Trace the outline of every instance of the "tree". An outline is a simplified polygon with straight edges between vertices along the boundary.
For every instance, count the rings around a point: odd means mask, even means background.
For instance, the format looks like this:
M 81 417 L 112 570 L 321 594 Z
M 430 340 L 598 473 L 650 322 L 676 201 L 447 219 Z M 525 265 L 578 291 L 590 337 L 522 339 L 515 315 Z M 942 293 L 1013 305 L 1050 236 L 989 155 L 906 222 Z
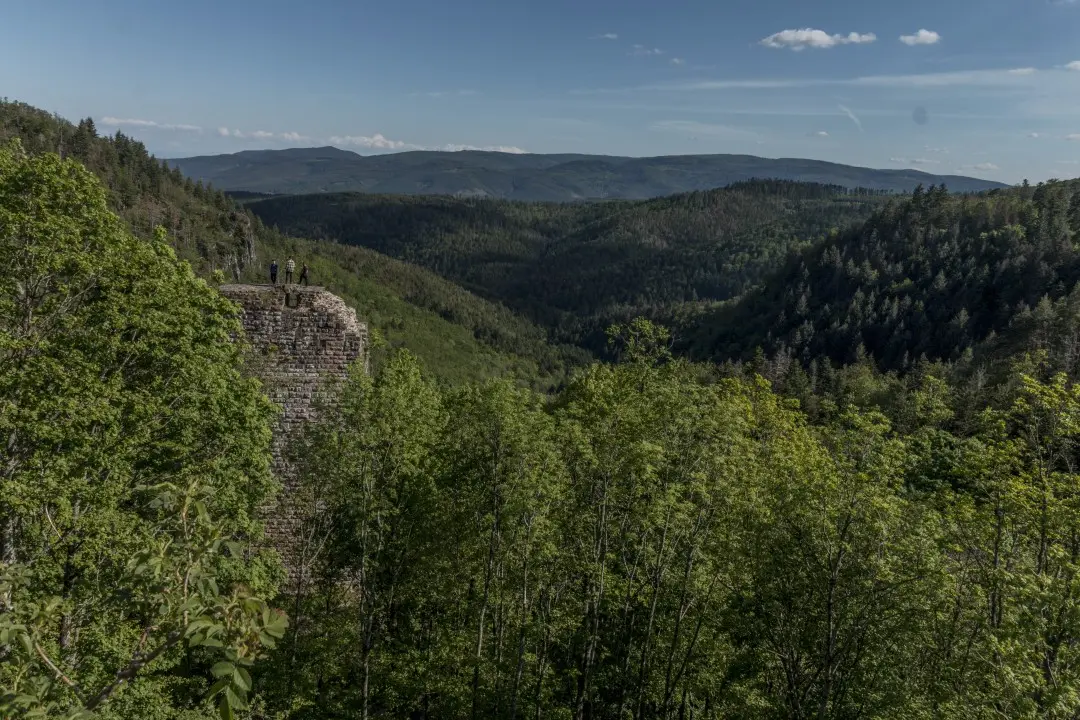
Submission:
M 107 208 L 104 189 L 81 164 L 50 154 L 28 157 L 16 143 L 0 151 L 0 262 L 7 269 L 0 281 L 0 439 L 0 649 L 8 658 L 0 669 L 0 713 L 4 717 L 83 717 L 95 713 L 148 717 L 172 703 L 166 692 L 142 693 L 148 684 L 168 682 L 169 669 L 186 680 L 177 702 L 196 706 L 212 674 L 221 677 L 213 689 L 225 717 L 241 705 L 251 682 L 246 667 L 284 631 L 284 617 L 259 598 L 272 594 L 281 571 L 274 555 L 260 548 L 261 528 L 256 513 L 276 489 L 268 471 L 271 408 L 255 380 L 244 376 L 236 308 L 201 281 L 165 244 L 163 230 L 154 241 L 137 241 Z

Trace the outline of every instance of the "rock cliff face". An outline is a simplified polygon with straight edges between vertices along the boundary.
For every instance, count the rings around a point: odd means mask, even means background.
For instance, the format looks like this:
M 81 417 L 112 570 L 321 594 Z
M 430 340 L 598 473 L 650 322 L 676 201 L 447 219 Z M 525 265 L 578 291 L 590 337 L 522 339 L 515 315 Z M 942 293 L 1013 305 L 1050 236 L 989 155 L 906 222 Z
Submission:
M 315 419 L 318 399 L 328 397 L 322 392 L 328 381 L 344 379 L 350 364 L 359 359 L 367 369 L 368 347 L 367 326 L 357 320 L 355 312 L 338 297 L 317 286 L 231 285 L 219 287 L 222 294 L 240 305 L 245 334 L 256 355 L 256 369 L 271 400 L 283 408 L 274 432 L 272 470 L 283 486 L 277 505 L 266 509 L 267 533 L 282 554 L 292 576 L 296 572 L 300 509 L 293 503 L 297 482 L 286 457 L 286 446 L 304 424 Z

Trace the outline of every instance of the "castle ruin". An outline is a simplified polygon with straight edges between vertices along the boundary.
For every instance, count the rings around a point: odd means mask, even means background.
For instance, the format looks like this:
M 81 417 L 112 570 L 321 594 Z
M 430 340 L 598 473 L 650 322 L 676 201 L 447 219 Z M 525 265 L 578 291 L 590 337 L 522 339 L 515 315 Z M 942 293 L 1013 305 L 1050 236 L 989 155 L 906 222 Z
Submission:
M 327 381 L 344 380 L 350 365 L 359 358 L 367 369 L 368 355 L 367 324 L 358 322 L 356 314 L 342 299 L 318 286 L 226 284 L 218 288 L 224 296 L 239 304 L 245 335 L 257 358 L 256 371 L 269 398 L 283 409 L 272 434 L 272 471 L 283 487 L 275 506 L 265 510 L 267 536 L 282 555 L 292 575 L 294 571 L 293 547 L 298 537 L 301 519 L 298 508 L 289 503 L 297 488 L 297 480 L 290 470 L 286 453 L 287 444 L 304 424 L 314 420 L 321 391 Z

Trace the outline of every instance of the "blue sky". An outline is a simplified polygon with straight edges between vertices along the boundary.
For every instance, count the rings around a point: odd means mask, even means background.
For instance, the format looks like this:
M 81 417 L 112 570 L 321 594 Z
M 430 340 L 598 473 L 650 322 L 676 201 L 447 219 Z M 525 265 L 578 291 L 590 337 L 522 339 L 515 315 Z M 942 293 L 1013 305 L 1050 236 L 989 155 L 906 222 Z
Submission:
M 742 153 L 773 157 L 807 157 L 875 167 L 915 167 L 934 173 L 959 173 L 1011 182 L 1080 175 L 1080 0 L 604 0 L 395 0 L 391 2 L 246 0 L 5 0 L 0 19 L 0 93 L 75 119 L 91 115 L 104 133 L 120 128 L 163 157 L 333 144 L 365 154 L 415 148 L 489 147 L 532 152 L 581 152 L 640 156 L 694 153 Z

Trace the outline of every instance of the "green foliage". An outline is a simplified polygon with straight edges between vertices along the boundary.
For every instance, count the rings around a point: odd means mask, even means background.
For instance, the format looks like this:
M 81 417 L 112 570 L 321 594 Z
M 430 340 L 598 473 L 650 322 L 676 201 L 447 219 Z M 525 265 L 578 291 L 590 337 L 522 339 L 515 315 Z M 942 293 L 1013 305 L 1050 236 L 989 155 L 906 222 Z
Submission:
M 1055 183 L 959 199 L 936 187 L 877 210 L 861 229 L 832 231 L 832 222 L 867 213 L 878 199 L 789 183 L 759 183 L 658 201 L 575 207 L 375 198 L 349 199 L 342 220 L 491 295 L 514 299 L 547 324 L 582 311 L 564 337 L 595 344 L 607 318 L 625 319 L 605 333 L 618 364 L 585 364 L 586 355 L 547 344 L 538 327 L 438 277 L 366 249 L 290 239 L 266 228 L 208 188 L 176 179 L 127 138 L 97 139 L 91 120 L 73 127 L 14 104 L 2 104 L 3 129 L 32 142 L 0 151 L 0 415 L 0 717 L 196 719 L 221 718 L 722 718 L 915 719 L 1075 718 L 1080 711 L 1080 471 L 1080 367 L 1075 184 Z M 267 470 L 272 408 L 245 366 L 235 310 L 182 260 L 191 255 L 204 277 L 257 277 L 248 240 L 262 253 L 307 257 L 317 278 L 361 307 L 387 338 L 370 377 L 357 367 L 288 450 L 301 487 L 287 502 L 301 517 L 295 573 L 281 595 L 293 622 L 267 602 L 283 582 L 281 567 L 263 541 L 259 513 L 277 489 Z M 205 242 L 142 226 L 174 191 L 220 230 Z M 672 331 L 634 314 L 693 316 L 705 306 L 707 323 Z M 693 365 L 684 352 L 739 361 Z M 55 147 L 82 159 L 107 185 L 80 164 L 45 151 Z M 610 283 L 592 273 L 597 259 L 609 259 Z
M 268 232 L 260 244 L 260 256 L 281 261 L 289 256 L 304 258 L 310 267 L 313 280 L 343 298 L 387 343 L 387 348 L 407 349 L 443 381 L 453 385 L 498 377 L 510 377 L 539 389 L 548 389 L 563 382 L 572 368 L 589 363 L 589 353 L 573 346 L 556 346 L 548 343 L 545 331 L 495 303 L 489 302 L 428 271 L 363 248 L 295 239 Z M 253 282 L 266 282 L 259 267 L 244 271 L 242 279 Z M 379 363 L 386 353 L 376 348 L 372 361 Z
M 260 546 L 261 528 L 256 512 L 276 490 L 267 466 L 272 408 L 256 382 L 242 373 L 242 347 L 230 339 L 241 330 L 233 306 L 210 288 L 165 243 L 163 230 L 154 241 L 138 241 L 107 208 L 105 188 L 80 164 L 51 154 L 27 156 L 17 143 L 0 152 L 0 263 L 7 269 L 0 280 L 0 437 L 4 446 L 0 475 L 0 643 L 7 657 L 0 669 L 0 711 L 7 717 L 115 715 L 153 717 L 163 708 L 195 706 L 199 701 L 201 668 L 216 652 L 249 663 L 283 628 L 261 597 L 273 596 L 280 571 L 273 554 Z M 168 668 L 196 680 L 172 699 L 158 695 L 136 706 L 126 706 L 126 696 L 139 697 L 136 687 Z M 229 701 L 243 696 L 232 688 Z
M 498 300 L 548 329 L 555 341 L 581 344 L 597 352 L 604 350 L 604 331 L 611 322 L 627 321 L 638 315 L 664 317 L 680 304 L 732 299 L 764 279 L 795 252 L 850 222 L 863 219 L 885 200 L 868 193 L 851 193 L 842 188 L 777 181 L 757 181 L 720 189 L 646 201 L 585 204 L 522 203 L 473 199 L 339 194 L 272 198 L 247 205 L 265 222 L 292 234 L 362 246 L 430 269 L 490 299 Z
M 1070 372 L 1076 371 L 1077 300 L 1076 287 L 1080 272 L 1070 208 L 1078 193 L 1078 183 L 1051 181 L 1032 188 L 993 192 L 978 196 L 949 196 L 943 188 L 930 188 L 880 210 L 863 225 L 838 234 L 808 250 L 756 291 L 699 318 L 687 330 L 683 347 L 697 357 L 749 359 L 754 347 L 762 346 L 768 354 L 786 353 L 802 364 L 826 358 L 844 364 L 855 362 L 859 346 L 882 369 L 910 371 L 919 357 L 956 363 L 1008 365 L 994 361 L 1026 350 L 1047 349 L 1061 368 Z
M 101 138 L 89 117 L 75 125 L 22 103 L 0 100 L 0 142 L 17 137 L 30 154 L 55 152 L 78 160 L 99 177 L 105 186 L 110 208 L 119 215 L 137 238 L 152 240 L 159 225 L 167 228 L 167 241 L 179 257 L 190 262 L 199 276 L 216 281 L 224 276 L 236 281 L 267 282 L 267 268 L 274 257 L 283 263 L 288 253 L 312 266 L 312 281 L 340 295 L 393 346 L 411 350 L 444 381 L 455 383 L 507 375 L 544 389 L 562 383 L 570 367 L 588 362 L 588 355 L 578 349 L 548 346 L 545 332 L 506 309 L 419 268 L 372 252 L 289 238 L 263 225 L 258 219 L 221 192 L 188 180 L 150 155 L 142 144 L 121 133 Z
M 909 170 L 878 170 L 805 159 L 771 159 L 742 155 L 709 154 L 650 157 L 620 157 L 607 155 L 506 153 L 482 151 L 412 151 L 363 156 L 333 147 L 248 150 L 241 155 L 218 155 L 177 159 L 171 162 L 189 176 L 251 197 L 265 194 L 342 192 L 499 198 L 530 201 L 578 202 L 608 198 L 649 198 L 723 186 L 756 178 L 779 178 L 828 183 L 853 188 L 876 188 L 863 193 L 909 192 L 921 182 L 940 182 L 946 178 Z M 947 180 L 959 190 L 971 192 L 1003 186 L 999 183 L 950 175 Z

